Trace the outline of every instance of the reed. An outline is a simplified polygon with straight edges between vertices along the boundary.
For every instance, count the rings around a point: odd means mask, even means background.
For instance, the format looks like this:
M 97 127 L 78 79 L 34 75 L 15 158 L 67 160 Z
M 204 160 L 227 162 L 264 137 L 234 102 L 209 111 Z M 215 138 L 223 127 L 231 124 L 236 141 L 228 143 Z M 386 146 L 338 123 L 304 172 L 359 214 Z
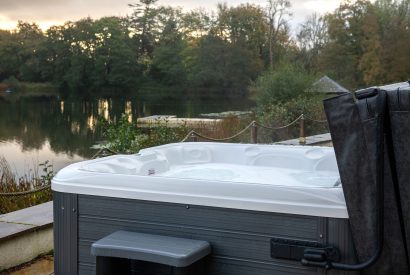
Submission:
M 0 156 L 0 214 L 2 214 L 14 211 L 39 204 L 52 200 L 52 193 L 50 188 L 36 192 L 28 192 L 51 185 L 51 179 L 54 174 L 52 165 L 47 161 L 38 165 L 37 169 L 29 170 L 23 177 L 17 177 L 16 173 L 13 173 L 10 165 L 5 158 Z M 26 192 L 29 194 L 17 194 L 22 192 Z

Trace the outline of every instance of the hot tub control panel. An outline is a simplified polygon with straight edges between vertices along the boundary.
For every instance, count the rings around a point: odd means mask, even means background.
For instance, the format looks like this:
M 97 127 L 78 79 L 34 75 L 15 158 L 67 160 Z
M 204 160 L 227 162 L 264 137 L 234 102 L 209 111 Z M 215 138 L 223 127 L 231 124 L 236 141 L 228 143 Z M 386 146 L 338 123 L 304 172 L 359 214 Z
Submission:
M 317 242 L 297 240 L 281 238 L 271 238 L 271 257 L 280 259 L 293 260 L 301 261 L 303 259 L 307 259 L 313 261 L 318 261 L 323 262 L 327 261 L 338 262 L 340 261 L 340 253 L 338 249 L 334 247 L 330 246 L 324 246 Z

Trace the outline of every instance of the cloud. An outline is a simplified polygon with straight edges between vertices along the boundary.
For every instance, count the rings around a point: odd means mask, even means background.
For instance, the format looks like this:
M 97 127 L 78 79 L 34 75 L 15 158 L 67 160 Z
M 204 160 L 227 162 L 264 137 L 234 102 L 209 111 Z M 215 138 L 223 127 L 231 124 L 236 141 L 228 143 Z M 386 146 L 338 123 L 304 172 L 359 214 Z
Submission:
M 303 22 L 307 19 L 306 18 L 314 13 L 321 14 L 325 14 L 325 13 L 334 11 L 340 4 L 341 0 L 291 0 L 292 4 L 293 18 L 291 22 L 294 28 L 299 26 Z
M 42 26 L 60 23 L 71 20 L 76 20 L 86 17 L 98 18 L 104 16 L 124 16 L 132 11 L 127 5 L 137 1 L 126 0 L 27 0 L 0 0 L 0 28 L 10 24 L 18 20 L 38 22 Z M 339 5 L 340 0 L 291 0 L 292 4 L 293 18 L 291 22 L 294 26 L 303 21 L 306 17 L 314 12 L 322 13 L 332 10 Z M 159 0 L 159 4 L 164 5 L 179 6 L 186 10 L 203 7 L 209 10 L 214 9 L 218 3 L 225 2 L 229 5 L 236 5 L 247 2 L 263 6 L 267 5 L 266 0 L 207 0 L 206 2 L 201 0 Z
M 6 16 L 11 20 L 25 20 L 29 21 L 52 20 L 64 21 L 69 20 L 74 20 L 89 16 L 96 18 L 108 15 L 124 15 L 130 10 L 128 7 L 129 0 L 72 0 L 68 1 L 64 0 L 17 0 L 13 1 L 7 0 L 0 0 L 0 14 Z
M 24 8 L 29 8 L 42 6 L 46 5 L 50 5 L 63 4 L 65 0 L 33 0 L 35 1 L 29 0 L 22 0 L 14 1 L 4 0 L 0 0 L 1 10 L 3 11 L 7 11 Z

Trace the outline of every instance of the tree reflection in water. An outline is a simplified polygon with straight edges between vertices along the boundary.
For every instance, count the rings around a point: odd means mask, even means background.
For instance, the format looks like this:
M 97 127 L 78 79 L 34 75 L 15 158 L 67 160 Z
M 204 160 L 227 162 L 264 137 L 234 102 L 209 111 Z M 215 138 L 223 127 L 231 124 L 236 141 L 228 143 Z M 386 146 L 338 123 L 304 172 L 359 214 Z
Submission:
M 4 156 L 16 170 L 19 175 L 31 167 L 35 167 L 36 163 L 47 160 L 51 161 L 57 170 L 70 163 L 91 157 L 95 151 L 90 148 L 102 138 L 96 126 L 99 116 L 110 120 L 114 120 L 125 112 L 132 117 L 137 117 L 137 108 L 133 109 L 131 100 L 117 99 L 97 99 L 93 100 L 81 99 L 68 99 L 62 100 L 56 97 L 34 97 L 26 98 L 0 97 L 0 154 Z
M 26 171 L 38 163 L 48 160 L 53 163 L 56 171 L 70 163 L 91 157 L 96 151 L 90 147 L 101 140 L 101 134 L 96 126 L 99 117 L 114 121 L 124 113 L 128 114 L 130 120 L 144 116 L 165 114 L 183 117 L 194 117 L 201 113 L 214 112 L 220 112 L 233 109 L 244 110 L 250 106 L 249 101 L 243 100 L 214 100 L 202 101 L 198 100 L 156 99 L 119 98 L 89 99 L 80 98 L 68 99 L 62 99 L 58 97 L 22 97 L 12 95 L 8 96 L 0 96 L 0 152 L 19 173 Z

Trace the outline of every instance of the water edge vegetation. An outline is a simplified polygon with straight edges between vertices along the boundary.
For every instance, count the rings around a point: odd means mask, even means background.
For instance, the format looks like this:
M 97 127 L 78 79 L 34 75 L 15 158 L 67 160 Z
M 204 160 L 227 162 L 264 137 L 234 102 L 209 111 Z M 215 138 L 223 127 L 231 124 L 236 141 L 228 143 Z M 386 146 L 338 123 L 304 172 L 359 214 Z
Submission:
M 28 171 L 25 176 L 17 178 L 10 165 L 4 157 L 0 156 L 0 214 L 2 214 L 14 211 L 32 206 L 52 200 L 51 188 L 47 188 L 51 185 L 51 180 L 54 174 L 52 165 L 47 161 L 38 165 L 37 169 Z M 32 190 L 41 190 L 36 192 Z

